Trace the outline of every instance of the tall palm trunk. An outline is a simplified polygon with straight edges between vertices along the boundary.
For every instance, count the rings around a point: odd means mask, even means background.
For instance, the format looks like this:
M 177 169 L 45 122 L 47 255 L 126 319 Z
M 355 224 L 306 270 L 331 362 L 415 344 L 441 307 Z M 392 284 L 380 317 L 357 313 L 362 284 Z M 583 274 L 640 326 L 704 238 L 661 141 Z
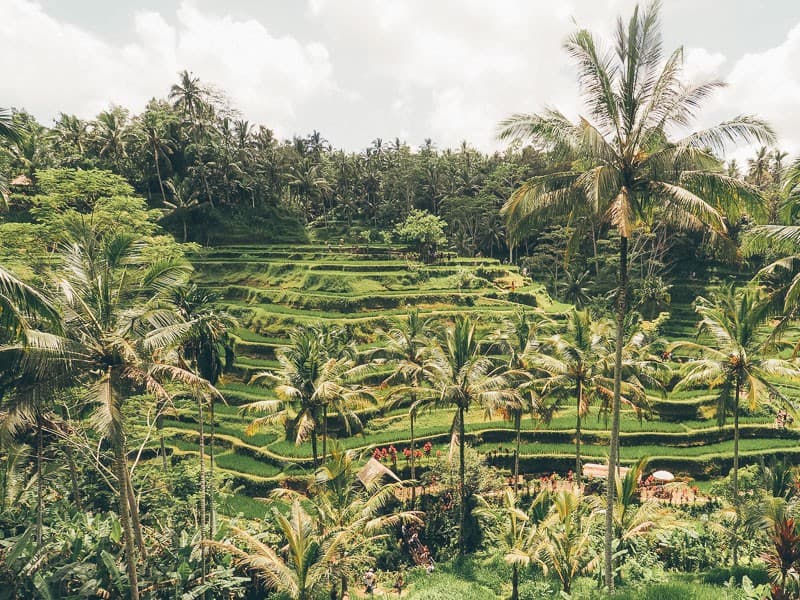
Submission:
M 615 357 L 613 398 L 612 405 L 612 423 L 610 435 L 607 487 L 607 496 L 605 517 L 604 550 L 605 584 L 609 591 L 614 591 L 613 539 L 613 514 L 615 495 L 615 481 L 617 470 L 619 443 L 621 382 L 622 374 L 622 353 L 624 342 L 624 323 L 627 307 L 628 270 L 627 266 L 628 254 L 628 238 L 623 235 L 620 240 L 619 259 L 619 286 L 617 292 Z
M 130 590 L 129 596 L 130 600 L 139 600 L 138 579 L 136 564 L 136 557 L 134 545 L 134 535 L 131 516 L 128 490 L 127 463 L 124 448 L 124 439 L 118 433 L 113 441 L 114 453 L 114 464 L 119 486 L 119 500 L 120 519 L 122 524 L 125 552 L 125 561 Z
M 325 463 L 327 456 L 327 426 L 328 422 L 327 413 L 327 403 L 323 405 L 322 430 L 322 462 Z
M 79 512 L 83 512 L 82 501 L 78 481 L 77 467 L 75 461 L 73 451 L 67 442 L 64 446 L 64 450 L 67 460 L 71 483 L 73 501 L 76 507 Z
M 42 461 L 43 445 L 42 422 L 41 415 L 38 409 L 36 411 L 36 426 L 37 448 L 36 459 L 37 471 L 37 509 L 36 532 L 36 538 L 37 550 L 41 550 L 42 544 L 43 518 L 43 482 Z
M 147 556 L 146 548 L 144 543 L 142 529 L 139 514 L 138 502 L 135 495 L 130 475 L 130 471 L 127 467 L 127 459 L 124 471 L 126 479 L 126 489 L 129 505 L 130 516 L 136 543 L 140 554 L 143 559 Z M 127 457 L 127 449 L 123 439 L 123 452 Z
M 580 486 L 582 477 L 581 444 L 581 427 L 582 417 L 581 412 L 583 403 L 582 402 L 582 384 L 579 380 L 577 384 L 577 390 L 576 394 L 577 402 L 575 447 L 576 451 L 576 459 L 575 480 L 578 486 Z
M 411 479 L 413 483 L 412 488 L 412 509 L 415 505 L 416 499 L 416 487 L 415 454 L 415 434 L 414 430 L 415 410 L 413 407 L 415 400 L 415 395 L 412 394 L 412 408 L 409 413 L 410 419 L 410 459 Z
M 318 456 L 317 439 L 316 426 L 312 429 L 311 438 L 312 448 L 313 464 L 315 468 L 319 465 Z
M 515 411 L 514 420 L 516 433 L 515 448 L 515 456 L 513 474 L 513 481 L 514 491 L 516 495 L 518 488 L 519 471 L 520 457 L 521 435 L 521 419 L 522 415 L 521 410 Z
M 163 428 L 163 419 L 164 401 L 159 401 L 158 412 L 156 419 L 156 427 L 159 433 L 159 450 L 161 455 L 163 472 L 166 474 L 168 470 L 168 465 Z
M 511 600 L 519 600 L 519 594 L 518 590 L 519 584 L 519 568 L 517 564 L 512 564 L 512 589 Z
M 215 448 L 215 413 L 214 406 L 215 398 L 212 393 L 209 398 L 209 414 L 210 422 L 209 427 L 210 431 L 209 446 L 209 470 L 206 485 L 208 500 L 209 535 L 213 536 L 216 529 L 216 521 L 214 497 L 214 464 L 215 456 L 214 452 Z
M 737 372 L 736 381 L 734 412 L 734 446 L 733 469 L 732 479 L 733 487 L 733 495 L 736 518 L 735 528 L 732 547 L 732 555 L 734 567 L 738 565 L 739 530 L 740 520 L 740 505 L 738 477 L 739 461 L 739 405 L 741 385 L 741 376 Z
M 466 512 L 466 498 L 465 475 L 465 425 L 464 420 L 465 412 L 463 406 L 459 406 L 458 412 L 459 416 L 459 455 L 460 513 L 459 542 L 459 553 L 465 554 L 465 534 Z
M 153 155 L 157 176 L 158 181 L 163 202 L 166 202 L 165 187 L 164 189 L 163 181 L 160 169 L 158 151 L 157 145 L 154 139 L 153 142 Z
M 206 527 L 207 517 L 206 510 L 207 488 L 205 465 L 205 441 L 203 399 L 201 394 L 195 388 L 198 404 L 199 434 L 200 466 L 200 535 L 202 541 L 206 538 Z M 201 581 L 204 585 L 206 576 L 206 549 L 205 544 L 201 544 L 201 562 L 202 566 L 201 577 Z

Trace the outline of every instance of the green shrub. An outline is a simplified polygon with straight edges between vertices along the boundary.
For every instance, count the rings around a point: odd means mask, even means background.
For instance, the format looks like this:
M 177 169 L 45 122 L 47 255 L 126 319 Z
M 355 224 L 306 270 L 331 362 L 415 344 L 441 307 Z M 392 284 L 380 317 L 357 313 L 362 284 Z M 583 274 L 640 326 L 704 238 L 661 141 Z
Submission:
M 766 568 L 759 566 L 746 566 L 740 565 L 736 567 L 724 568 L 720 567 L 709 570 L 702 579 L 706 583 L 716 585 L 725 585 L 732 577 L 737 585 L 741 585 L 744 576 L 748 577 L 754 585 L 762 585 L 769 582 L 769 577 Z
M 521 582 L 518 591 L 520 600 L 551 600 L 558 597 L 558 592 L 559 588 L 558 584 L 553 581 L 546 579 L 529 579 Z

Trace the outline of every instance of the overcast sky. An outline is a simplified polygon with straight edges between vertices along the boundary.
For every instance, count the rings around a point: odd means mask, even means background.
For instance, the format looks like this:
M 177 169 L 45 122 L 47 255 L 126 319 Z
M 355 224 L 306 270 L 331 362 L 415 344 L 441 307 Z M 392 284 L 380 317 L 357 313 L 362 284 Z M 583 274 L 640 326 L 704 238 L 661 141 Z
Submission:
M 439 147 L 456 146 L 463 139 L 484 150 L 499 148 L 495 135 L 498 121 L 513 112 L 530 112 L 552 105 L 575 117 L 580 112 L 573 67 L 561 46 L 565 38 L 578 25 L 609 34 L 618 14 L 629 15 L 634 0 L 225 0 L 0 0 L 0 106 L 25 107 L 47 125 L 61 111 L 89 118 L 113 102 L 139 112 L 150 97 L 163 97 L 184 67 L 225 91 L 244 117 L 272 128 L 283 138 L 317 129 L 336 146 L 358 151 L 376 137 L 404 139 L 414 147 L 430 136 Z M 744 112 L 770 120 L 780 137 L 780 146 L 795 153 L 800 152 L 800 0 L 665 0 L 662 18 L 666 49 L 685 46 L 689 79 L 723 78 L 731 84 L 710 102 L 698 125 L 709 124 Z

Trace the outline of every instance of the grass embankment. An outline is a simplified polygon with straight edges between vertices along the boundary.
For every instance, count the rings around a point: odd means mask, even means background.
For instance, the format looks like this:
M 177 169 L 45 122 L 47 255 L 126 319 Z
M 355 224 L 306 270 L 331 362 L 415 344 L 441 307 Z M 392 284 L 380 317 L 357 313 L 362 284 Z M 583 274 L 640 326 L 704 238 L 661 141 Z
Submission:
M 349 326 L 365 347 L 375 346 L 377 329 L 390 327 L 394 318 L 403 316 L 412 305 L 425 316 L 448 318 L 458 313 L 471 313 L 483 332 L 489 332 L 522 304 L 534 305 L 559 318 L 570 307 L 550 300 L 541 285 L 523 282 L 517 269 L 488 258 L 450 258 L 430 266 L 410 260 L 405 249 L 383 245 L 357 246 L 302 244 L 267 246 L 231 246 L 205 250 L 196 256 L 197 282 L 222 295 L 222 304 L 239 317 L 242 326 L 234 332 L 237 349 L 235 377 L 219 386 L 231 406 L 218 408 L 218 432 L 225 449 L 218 460 L 219 468 L 247 477 L 273 478 L 290 463 L 306 463 L 311 456 L 311 446 L 284 440 L 280 426 L 252 437 L 243 434 L 250 417 L 241 416 L 236 405 L 275 397 L 270 389 L 245 383 L 255 372 L 277 368 L 276 353 L 295 325 L 320 321 Z M 718 428 L 713 418 L 716 392 L 700 389 L 662 394 L 651 392 L 649 418 L 641 421 L 625 412 L 622 425 L 622 460 L 628 462 L 645 454 L 670 467 L 701 475 L 719 471 L 732 456 L 732 427 Z M 543 425 L 526 419 L 523 423 L 523 461 L 527 468 L 544 469 L 566 466 L 574 451 L 574 412 L 568 399 L 549 424 Z M 369 409 L 362 412 L 366 428 L 356 436 L 344 436 L 338 441 L 346 448 L 364 450 L 393 444 L 400 450 L 408 444 L 408 423 L 404 410 L 384 411 Z M 698 294 L 707 295 L 724 280 L 725 273 L 689 279 L 675 283 L 666 334 L 670 340 L 695 338 L 696 315 L 691 304 Z M 743 417 L 741 449 L 745 460 L 774 452 L 794 455 L 795 438 L 770 429 L 770 417 Z M 466 424 L 470 442 L 483 452 L 504 453 L 512 446 L 514 433 L 509 424 L 473 411 Z M 440 450 L 447 442 L 453 411 L 441 410 L 420 415 L 415 432 L 421 444 L 429 440 Z M 584 420 L 584 456 L 589 460 L 605 460 L 608 440 L 606 419 L 590 417 Z M 190 411 L 167 423 L 176 436 L 173 445 L 180 452 L 197 452 L 196 426 Z M 800 396 L 800 386 L 780 381 L 780 389 L 789 395 Z M 507 288 L 515 280 L 514 292 Z

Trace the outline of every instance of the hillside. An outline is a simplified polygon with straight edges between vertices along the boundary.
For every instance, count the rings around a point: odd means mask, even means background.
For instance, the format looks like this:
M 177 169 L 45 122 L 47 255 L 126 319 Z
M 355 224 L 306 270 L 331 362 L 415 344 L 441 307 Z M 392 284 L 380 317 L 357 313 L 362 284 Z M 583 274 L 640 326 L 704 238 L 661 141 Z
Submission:
M 414 306 L 424 314 L 445 319 L 459 312 L 472 312 L 484 333 L 494 331 L 502 320 L 521 308 L 537 307 L 558 320 L 571 307 L 553 301 L 541 286 L 523 277 L 516 267 L 504 265 L 495 259 L 447 257 L 432 265 L 420 264 L 400 249 L 386 246 L 344 246 L 324 244 L 270 246 L 226 246 L 207 249 L 194 257 L 197 284 L 220 295 L 220 304 L 237 317 L 240 326 L 236 331 L 236 362 L 220 386 L 228 404 L 216 406 L 216 430 L 220 447 L 215 463 L 251 496 L 260 496 L 288 472 L 311 463 L 311 445 L 287 442 L 281 427 L 270 428 L 250 437 L 243 432 L 251 417 L 240 415 L 239 404 L 275 397 L 269 388 L 247 383 L 253 373 L 278 366 L 274 356 L 293 326 L 320 321 L 349 327 L 364 350 L 380 343 L 377 333 Z M 712 416 L 715 392 L 700 389 L 681 393 L 650 391 L 651 414 L 640 420 L 629 410 L 623 414 L 622 462 L 631 462 L 643 455 L 652 456 L 652 465 L 701 478 L 721 475 L 731 467 L 733 426 L 718 427 Z M 541 473 L 570 470 L 574 463 L 574 409 L 564 408 L 546 425 L 527 419 L 523 423 L 521 462 L 524 473 Z M 394 445 L 400 453 L 408 444 L 408 424 L 404 409 L 390 410 L 375 407 L 360 411 L 365 429 L 350 435 L 335 421 L 330 425 L 343 447 L 370 451 L 376 447 Z M 744 462 L 769 454 L 798 456 L 798 433 L 773 429 L 771 415 L 759 413 L 743 417 L 741 449 Z M 467 416 L 468 441 L 499 466 L 511 465 L 513 432 L 510 423 L 475 412 Z M 672 340 L 690 337 L 694 334 L 695 316 L 690 302 L 729 277 L 726 273 L 702 280 L 678 281 L 664 334 Z M 186 407 L 166 423 L 171 435 L 169 443 L 176 453 L 198 452 L 194 410 Z M 416 428 L 421 443 L 431 441 L 435 450 L 444 451 L 448 442 L 452 411 L 440 410 L 420 415 Z M 587 460 L 603 461 L 607 453 L 607 422 L 594 411 L 586 421 L 583 452 Z M 371 383 L 380 383 L 385 373 L 374 373 Z M 788 395 L 797 394 L 793 385 L 782 386 Z

